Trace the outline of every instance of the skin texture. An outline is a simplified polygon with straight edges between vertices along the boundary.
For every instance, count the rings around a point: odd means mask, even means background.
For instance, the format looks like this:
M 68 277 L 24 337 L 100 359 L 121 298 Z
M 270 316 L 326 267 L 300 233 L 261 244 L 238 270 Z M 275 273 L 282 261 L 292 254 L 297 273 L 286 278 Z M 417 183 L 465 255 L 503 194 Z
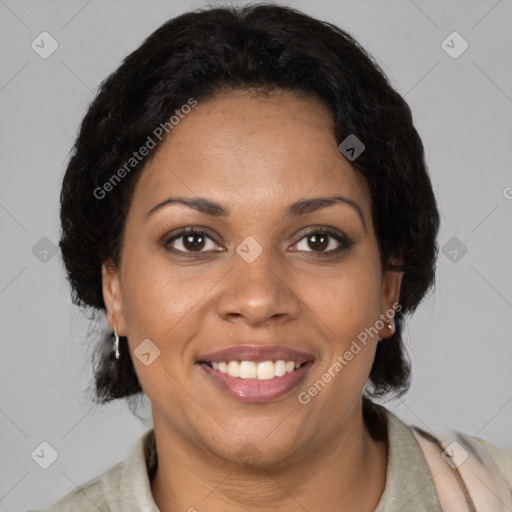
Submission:
M 252 510 L 346 510 L 373 511 L 384 491 L 387 459 L 387 443 L 374 441 L 363 423 L 361 395 L 372 365 L 377 341 L 393 334 L 387 325 L 305 406 L 296 399 L 299 392 L 306 390 L 350 348 L 352 341 L 398 301 L 402 273 L 383 272 L 372 223 L 370 194 L 364 178 L 338 150 L 330 111 L 316 98 L 282 91 L 264 95 L 239 90 L 198 104 L 178 125 L 148 163 L 135 188 L 127 219 L 119 268 L 103 265 L 103 289 L 109 325 L 128 337 L 131 354 L 147 337 L 161 350 L 160 356 L 148 367 L 132 356 L 139 380 L 152 405 L 159 465 L 151 488 L 160 511 L 196 509 L 201 512 Z M 220 391 L 196 362 L 199 355 L 244 342 L 259 345 L 281 344 L 311 354 L 315 362 L 298 387 L 276 400 L 264 403 L 245 403 Z M 341 195 L 359 204 L 364 224 L 355 209 L 345 204 L 335 204 L 293 219 L 284 215 L 289 204 L 301 199 Z M 168 205 L 148 217 L 146 212 L 169 197 L 206 198 L 230 208 L 229 217 L 213 217 L 179 204 Z M 331 227 L 354 242 L 338 254 L 327 254 L 341 245 L 332 237 L 318 249 L 306 233 L 307 229 Z M 184 236 L 164 247 L 171 234 L 186 226 L 201 226 L 208 237 L 195 249 Z M 250 235 L 264 250 L 256 260 L 248 264 L 235 250 Z M 259 457 L 254 467 L 243 466 L 237 455 L 247 442 L 255 446 Z

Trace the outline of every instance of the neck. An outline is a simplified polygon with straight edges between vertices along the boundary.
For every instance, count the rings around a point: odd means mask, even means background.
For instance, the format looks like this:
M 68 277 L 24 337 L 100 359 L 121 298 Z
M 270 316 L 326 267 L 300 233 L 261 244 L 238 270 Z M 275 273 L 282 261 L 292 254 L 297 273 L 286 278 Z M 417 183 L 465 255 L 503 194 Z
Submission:
M 293 461 L 269 467 L 247 467 L 215 456 L 203 446 L 192 445 L 176 434 L 164 423 L 155 422 L 155 435 L 158 457 L 158 467 L 151 485 L 153 497 L 160 511 L 167 512 L 175 510 L 209 512 L 221 510 L 228 512 L 247 510 L 256 512 L 269 510 L 269 505 L 280 511 L 315 510 L 334 511 L 343 510 L 374 511 L 384 490 L 386 478 L 387 458 L 387 442 L 373 439 L 364 423 L 361 404 L 351 412 L 344 425 L 332 436 L 299 457 L 293 457 Z

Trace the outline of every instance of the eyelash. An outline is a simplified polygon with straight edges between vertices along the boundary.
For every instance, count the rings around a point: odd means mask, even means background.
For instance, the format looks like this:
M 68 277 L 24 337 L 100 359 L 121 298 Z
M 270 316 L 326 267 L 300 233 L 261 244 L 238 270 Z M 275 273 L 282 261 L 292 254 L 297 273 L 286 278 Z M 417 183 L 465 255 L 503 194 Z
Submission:
M 305 238 L 314 234 L 321 235 L 327 235 L 335 239 L 340 245 L 339 247 L 333 250 L 320 252 L 314 251 L 297 251 L 317 254 L 323 256 L 330 256 L 338 254 L 349 249 L 354 243 L 354 242 L 344 235 L 342 235 L 337 231 L 327 227 L 323 228 L 314 228 L 302 234 L 301 238 L 293 245 L 296 245 Z M 172 242 L 186 236 L 195 235 L 200 235 L 206 237 L 218 245 L 214 239 L 204 231 L 193 227 L 189 227 L 178 230 L 178 232 L 169 237 L 164 239 L 163 244 L 166 250 L 175 254 L 187 255 L 204 254 L 209 251 L 187 251 L 177 250 L 169 247 Z

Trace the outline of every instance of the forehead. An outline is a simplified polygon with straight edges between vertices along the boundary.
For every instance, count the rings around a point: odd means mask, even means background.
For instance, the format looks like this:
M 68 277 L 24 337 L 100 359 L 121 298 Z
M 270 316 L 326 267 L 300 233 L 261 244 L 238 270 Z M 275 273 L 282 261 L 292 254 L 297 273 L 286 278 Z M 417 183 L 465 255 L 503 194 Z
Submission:
M 148 209 L 170 195 L 180 195 L 207 197 L 222 203 L 229 203 L 233 208 L 268 207 L 274 204 L 289 203 L 301 197 L 340 194 L 360 202 L 362 210 L 370 207 L 369 191 L 363 176 L 355 170 L 339 151 L 334 134 L 334 123 L 329 109 L 316 97 L 281 91 L 263 95 L 239 91 L 220 95 L 198 104 L 180 120 L 149 160 L 137 184 L 132 201 L 134 207 Z

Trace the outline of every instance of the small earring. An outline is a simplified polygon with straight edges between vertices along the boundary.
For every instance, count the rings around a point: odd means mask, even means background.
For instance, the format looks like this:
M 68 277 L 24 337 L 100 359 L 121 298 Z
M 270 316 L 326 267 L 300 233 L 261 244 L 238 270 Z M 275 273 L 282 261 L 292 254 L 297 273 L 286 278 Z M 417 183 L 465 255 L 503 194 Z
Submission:
M 392 333 L 393 335 L 393 327 L 391 323 L 388 323 L 386 326 L 388 330 L 390 330 Z M 382 341 L 387 338 L 380 338 L 379 337 L 378 342 L 382 342 Z
M 118 361 L 120 357 L 119 346 L 119 337 L 117 333 L 117 326 L 115 326 L 114 332 L 115 340 L 113 345 L 113 349 L 110 355 L 110 360 L 116 362 Z

